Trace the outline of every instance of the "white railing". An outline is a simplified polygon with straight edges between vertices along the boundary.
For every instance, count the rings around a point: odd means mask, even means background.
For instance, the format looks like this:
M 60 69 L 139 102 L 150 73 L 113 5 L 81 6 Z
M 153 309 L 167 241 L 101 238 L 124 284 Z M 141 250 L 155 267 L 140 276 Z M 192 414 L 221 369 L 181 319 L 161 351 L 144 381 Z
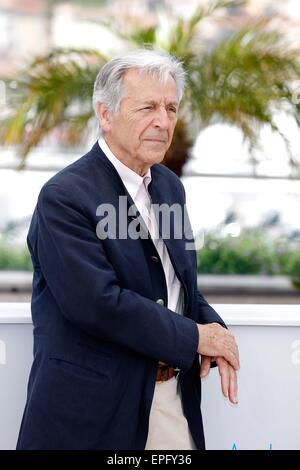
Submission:
M 300 402 L 299 398 L 300 382 L 300 305 L 235 305 L 213 305 L 234 333 L 239 345 L 241 361 L 241 368 L 239 372 L 239 405 L 231 405 L 221 394 L 219 375 L 216 370 L 212 370 L 208 378 L 203 380 L 202 408 L 208 449 L 300 449 Z M 32 359 L 32 327 L 30 313 L 30 305 L 26 303 L 1 303 L 0 309 L 0 449 L 10 449 L 14 448 L 25 401 L 28 375 Z

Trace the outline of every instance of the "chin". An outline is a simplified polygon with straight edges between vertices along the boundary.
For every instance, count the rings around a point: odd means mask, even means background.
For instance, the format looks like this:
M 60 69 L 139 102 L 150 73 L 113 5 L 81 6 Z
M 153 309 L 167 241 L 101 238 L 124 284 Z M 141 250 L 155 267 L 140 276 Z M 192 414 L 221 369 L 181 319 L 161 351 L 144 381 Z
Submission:
M 150 164 L 161 163 L 163 161 L 166 152 L 156 152 L 158 153 L 153 152 L 149 158 L 149 154 L 147 159 Z

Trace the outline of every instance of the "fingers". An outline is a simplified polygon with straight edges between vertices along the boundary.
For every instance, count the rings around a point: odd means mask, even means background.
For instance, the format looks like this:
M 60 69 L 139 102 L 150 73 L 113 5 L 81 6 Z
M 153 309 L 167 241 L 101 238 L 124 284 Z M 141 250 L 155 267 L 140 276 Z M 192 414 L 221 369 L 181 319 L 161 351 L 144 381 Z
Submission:
M 221 386 L 223 395 L 227 398 L 228 397 L 229 389 L 230 378 L 228 364 L 222 357 L 218 357 L 216 361 L 218 366 L 219 372 L 221 379 Z
M 234 370 L 238 370 L 240 367 L 239 360 L 236 355 L 235 353 L 234 353 L 230 350 L 223 350 L 224 352 L 222 355 L 226 361 L 230 363 Z
M 223 395 L 227 398 L 228 397 L 231 403 L 236 404 L 238 403 L 238 393 L 237 376 L 236 372 L 226 360 L 219 356 L 216 360 L 218 366 L 219 372 L 221 379 L 221 386 Z
M 221 348 L 223 352 L 223 354 L 219 354 L 223 356 L 224 356 L 226 360 L 231 363 L 231 364 L 235 370 L 238 370 L 240 366 L 239 357 L 239 351 L 234 336 L 230 331 L 226 330 L 226 334 L 224 335 L 223 336 L 223 343 L 221 344 Z
M 201 378 L 205 377 L 209 374 L 211 365 L 211 358 L 203 355 L 202 357 L 201 355 L 201 361 L 200 374 Z
M 219 347 L 220 347 L 220 355 L 224 357 L 232 366 L 236 371 L 240 368 L 239 356 L 239 352 L 237 344 L 234 336 L 232 332 L 223 328 L 219 325 L 221 329 L 220 334 L 221 334 L 220 343 Z
M 230 366 L 229 367 L 229 373 L 230 377 L 229 384 L 229 399 L 233 404 L 237 404 L 238 402 L 238 390 L 237 375 L 235 370 Z

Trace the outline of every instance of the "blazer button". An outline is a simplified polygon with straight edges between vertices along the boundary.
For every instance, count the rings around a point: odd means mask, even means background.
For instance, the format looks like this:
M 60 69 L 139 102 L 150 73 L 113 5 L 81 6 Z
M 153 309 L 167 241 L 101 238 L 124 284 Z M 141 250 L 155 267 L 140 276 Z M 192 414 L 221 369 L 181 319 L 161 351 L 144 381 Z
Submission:
M 152 254 L 151 259 L 152 261 L 157 262 L 159 261 L 159 258 L 157 256 L 153 255 Z
M 156 304 L 157 303 L 160 305 L 164 305 L 164 300 L 160 298 L 156 300 Z

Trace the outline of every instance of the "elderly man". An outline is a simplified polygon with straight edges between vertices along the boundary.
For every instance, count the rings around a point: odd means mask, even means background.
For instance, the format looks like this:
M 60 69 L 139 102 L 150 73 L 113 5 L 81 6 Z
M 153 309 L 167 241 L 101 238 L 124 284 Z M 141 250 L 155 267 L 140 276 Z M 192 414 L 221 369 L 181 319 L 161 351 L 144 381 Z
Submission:
M 164 236 L 156 206 L 185 208 L 185 191 L 178 177 L 160 163 L 171 143 L 184 86 L 184 71 L 180 62 L 166 54 L 149 50 L 136 50 L 106 63 L 99 72 L 94 87 L 94 106 L 103 135 L 87 154 L 52 177 L 41 190 L 28 235 L 28 244 L 34 268 L 32 303 L 32 315 L 34 327 L 34 359 L 29 379 L 27 401 L 21 426 L 17 449 L 205 449 L 200 407 L 201 391 L 201 376 L 207 375 L 213 361 L 218 365 L 223 393 L 232 403 L 237 403 L 237 386 L 236 371 L 239 367 L 238 349 L 233 336 L 213 309 L 197 290 L 196 256 L 186 226 L 179 238 L 177 229 L 187 225 L 181 219 L 169 217 L 169 235 Z

